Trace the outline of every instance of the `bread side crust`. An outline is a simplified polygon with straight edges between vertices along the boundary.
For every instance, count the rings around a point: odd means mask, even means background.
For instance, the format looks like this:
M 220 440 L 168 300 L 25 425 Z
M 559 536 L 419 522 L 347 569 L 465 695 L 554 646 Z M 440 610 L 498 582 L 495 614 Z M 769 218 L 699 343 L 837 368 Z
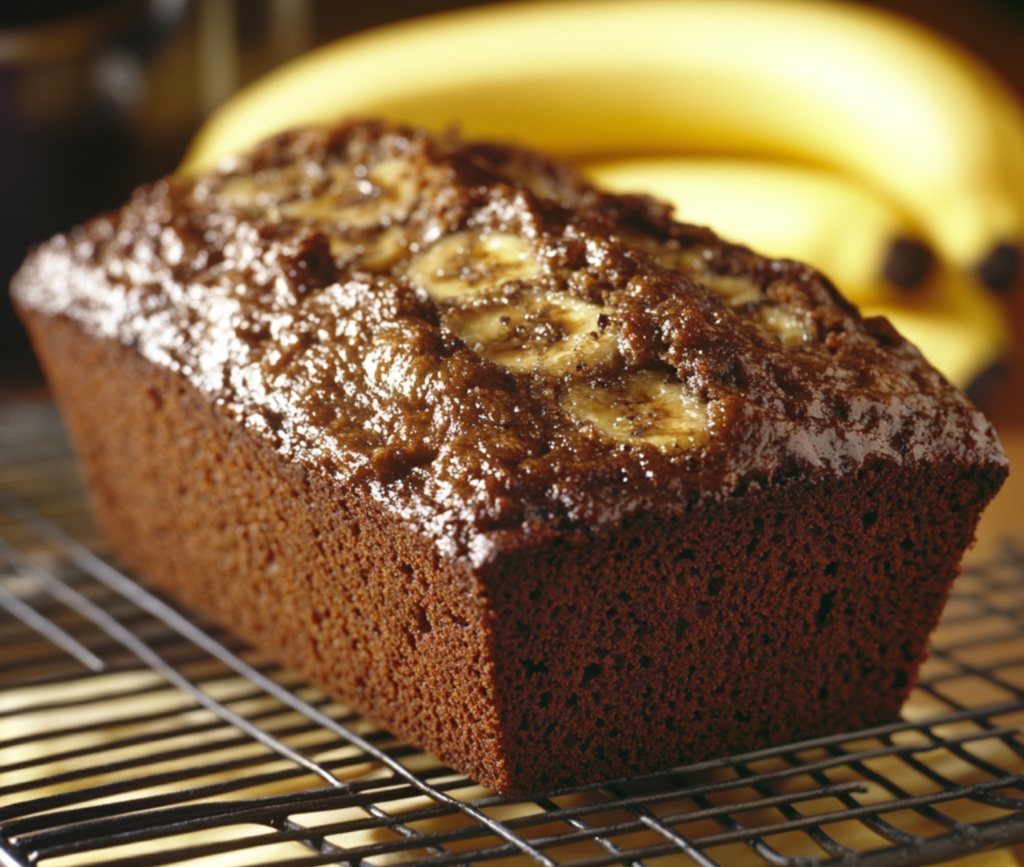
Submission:
M 93 513 L 103 535 L 122 561 L 161 589 L 299 671 L 337 699 L 486 784 L 502 788 L 507 775 L 496 745 L 498 724 L 485 611 L 472 573 L 438 555 L 436 545 L 390 518 L 370 499 L 289 463 L 211 403 L 180 375 L 157 367 L 115 341 L 90 336 L 71 320 L 22 311 L 57 401 L 87 484 Z

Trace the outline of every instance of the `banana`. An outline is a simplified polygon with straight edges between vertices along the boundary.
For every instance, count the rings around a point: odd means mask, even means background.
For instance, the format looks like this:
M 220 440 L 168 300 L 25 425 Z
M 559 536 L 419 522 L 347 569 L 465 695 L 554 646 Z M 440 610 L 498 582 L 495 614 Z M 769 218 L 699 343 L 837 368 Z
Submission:
M 757 319 L 755 323 L 762 332 L 777 339 L 787 348 L 793 348 L 809 342 L 812 338 L 813 333 L 807 321 L 786 307 L 764 304 L 757 310 Z
M 465 298 L 516 280 L 530 280 L 541 274 L 541 267 L 529 244 L 517 235 L 500 232 L 483 233 L 467 231 L 445 237 L 417 256 L 410 265 L 410 278 L 436 302 Z
M 617 340 L 609 329 L 601 306 L 578 299 L 564 291 L 545 290 L 537 287 L 521 287 L 513 293 L 486 296 L 472 303 L 448 310 L 444 318 L 445 326 L 458 336 L 472 349 L 485 358 L 517 371 L 540 371 L 555 375 L 598 365 L 617 351 Z
M 974 289 L 973 272 L 998 289 L 1013 284 L 1024 229 L 1024 118 L 1011 93 L 985 68 L 950 44 L 890 14 L 858 6 L 794 0 L 621 0 L 597 2 L 556 1 L 490 6 L 384 27 L 311 52 L 241 93 L 210 119 L 194 142 L 181 171 L 196 172 L 286 126 L 332 121 L 342 114 L 382 114 L 437 129 L 458 121 L 467 136 L 510 139 L 585 163 L 597 181 L 622 188 L 640 185 L 663 197 L 679 197 L 683 219 L 709 223 L 726 235 L 770 253 L 808 260 L 823 270 L 869 315 L 887 315 L 953 381 L 963 385 L 1004 354 L 1011 338 L 1000 309 Z M 413 259 L 421 287 L 441 303 L 470 299 L 474 314 L 452 316 L 452 327 L 503 345 L 493 358 L 508 365 L 540 363 L 554 372 L 571 363 L 599 363 L 603 349 L 565 335 L 594 333 L 595 311 L 561 308 L 547 295 L 524 296 L 516 328 L 501 332 L 501 305 L 514 307 L 508 286 L 535 278 L 539 266 L 516 241 L 496 236 L 447 239 Z M 686 209 L 699 199 L 692 176 L 688 193 L 675 169 L 650 157 L 698 151 L 749 157 L 791 161 L 772 183 L 788 186 L 787 197 L 817 215 L 806 224 L 792 223 L 786 247 L 771 232 L 799 209 L 789 203 L 759 210 L 770 184 L 748 173 L 741 183 L 705 162 L 719 183 L 705 196 L 708 218 Z M 922 293 L 899 297 L 878 276 L 887 240 L 918 232 L 934 246 L 941 262 Z M 373 179 L 367 199 L 347 203 L 352 220 L 366 227 L 404 205 L 401 176 Z M 364 256 L 366 266 L 382 268 L 413 251 L 384 243 Z M 800 323 L 773 321 L 769 310 L 760 324 L 788 344 L 801 341 Z M 733 191 L 746 197 L 745 224 L 721 212 Z M 711 286 L 726 298 L 742 299 L 749 286 Z M 316 220 L 319 201 L 284 203 L 284 210 L 307 208 Z M 325 202 L 325 219 L 336 219 L 337 202 Z M 400 190 L 397 197 L 378 196 L 375 188 Z M 812 190 L 809 178 L 818 175 L 830 179 Z M 471 260 L 491 261 L 482 271 Z
M 369 168 L 365 177 L 356 179 L 351 166 L 328 163 L 314 195 L 298 195 L 310 179 L 304 176 L 304 169 L 292 166 L 262 170 L 259 182 L 248 176 L 235 176 L 218 187 L 216 194 L 223 203 L 242 209 L 260 208 L 273 219 L 282 217 L 299 218 L 328 227 L 343 224 L 353 230 L 363 230 L 405 219 L 417 193 L 415 170 L 406 160 L 396 158 L 383 161 Z
M 414 258 L 409 267 L 409 278 L 442 307 L 445 326 L 478 354 L 498 364 L 519 371 L 544 371 L 552 376 L 599 364 L 616 352 L 616 342 L 603 307 L 537 284 L 543 270 L 529 242 L 510 233 L 465 231 L 441 239 Z
M 697 395 L 688 389 L 686 385 L 664 373 L 649 371 L 638 371 L 607 387 L 588 384 L 577 384 L 571 387 L 562 401 L 562 406 L 571 416 L 593 427 L 598 435 L 622 443 L 634 444 L 648 443 L 670 453 L 688 449 L 706 440 L 709 420 L 706 407 Z
M 751 158 L 709 157 L 669 157 L 612 161 L 582 166 L 584 173 L 599 186 L 618 192 L 645 192 L 675 205 L 677 217 L 687 222 L 711 226 L 722 237 L 748 245 L 763 254 L 805 261 L 828 275 L 851 301 L 860 305 L 894 300 L 901 290 L 882 276 L 895 239 L 912 237 L 918 232 L 908 219 L 884 199 L 846 177 L 815 166 Z
M 1008 157 L 978 64 L 954 46 L 894 15 L 857 5 L 789 0 L 609 0 L 558 0 L 470 9 L 380 28 L 320 49 L 278 70 L 233 98 L 200 131 L 182 169 L 194 172 L 287 126 L 332 120 L 343 114 L 380 114 L 437 130 L 458 122 L 467 136 L 513 140 L 554 154 L 582 159 L 703 151 L 770 155 L 827 165 L 858 180 L 905 211 L 943 256 L 964 269 L 974 269 L 1001 246 L 1018 246 L 1024 231 L 1022 205 L 1006 187 Z
M 283 210 L 286 216 L 298 217 L 328 223 L 343 223 L 356 230 L 373 228 L 382 224 L 406 219 L 417 194 L 415 170 L 406 160 L 392 159 L 377 164 L 369 169 L 366 177 L 354 185 L 349 177 L 338 177 L 325 191 L 323 195 L 307 200 L 289 202 Z M 337 190 L 355 187 L 356 195 L 342 205 L 337 199 Z

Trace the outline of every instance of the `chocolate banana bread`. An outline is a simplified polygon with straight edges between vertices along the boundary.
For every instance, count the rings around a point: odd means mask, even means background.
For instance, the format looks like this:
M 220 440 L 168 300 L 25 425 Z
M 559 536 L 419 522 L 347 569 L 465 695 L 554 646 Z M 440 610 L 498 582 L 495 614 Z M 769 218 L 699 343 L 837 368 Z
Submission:
M 126 207 L 56 237 L 33 253 L 13 282 L 14 299 L 33 337 L 83 467 L 98 524 L 119 556 L 151 581 L 297 668 L 328 692 L 488 786 L 515 793 L 620 775 L 894 719 L 910 688 L 979 515 L 1008 473 L 1004 455 L 987 420 L 882 319 L 863 319 L 820 274 L 796 262 L 768 260 L 700 228 L 673 222 L 669 208 L 643 196 L 608 196 L 542 156 L 374 122 L 351 122 L 335 129 L 289 132 L 199 178 L 171 177 L 138 190 Z

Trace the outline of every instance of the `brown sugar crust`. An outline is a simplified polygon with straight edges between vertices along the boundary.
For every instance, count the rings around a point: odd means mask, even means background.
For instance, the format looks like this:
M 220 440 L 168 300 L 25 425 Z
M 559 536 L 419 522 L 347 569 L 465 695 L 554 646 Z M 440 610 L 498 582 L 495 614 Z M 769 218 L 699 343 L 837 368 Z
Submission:
M 667 209 L 644 197 L 608 197 L 544 158 L 501 146 L 472 146 L 378 123 L 283 135 L 210 177 L 166 180 L 139 191 L 126 207 L 50 242 L 32 256 L 15 282 L 15 299 L 31 330 L 80 455 L 100 525 L 121 557 L 165 588 L 283 658 L 343 700 L 488 785 L 512 792 L 612 776 L 894 718 L 910 685 L 978 517 L 1007 472 L 992 428 L 883 320 L 864 321 L 818 273 L 797 263 L 768 260 L 671 219 Z
M 882 320 L 863 321 L 819 273 L 797 263 L 764 259 L 698 228 L 671 222 L 668 209 L 643 197 L 613 197 L 590 189 L 565 168 L 509 148 L 474 147 L 376 123 L 282 135 L 219 173 L 193 180 L 169 179 L 139 191 L 124 209 L 50 241 L 29 263 L 16 285 L 22 305 L 74 318 L 95 335 L 113 338 L 184 377 L 288 457 L 364 486 L 387 508 L 451 543 L 453 554 L 478 562 L 490 556 L 487 533 L 561 522 L 602 522 L 636 510 L 684 511 L 698 500 L 726 495 L 743 481 L 855 472 L 866 458 L 1001 458 L 987 421 Z M 515 305 L 530 290 L 590 312 L 574 351 L 545 367 L 527 352 L 527 370 L 479 349 L 467 333 L 475 315 Z M 614 439 L 593 424 L 592 404 L 641 375 L 660 376 L 699 415 L 696 440 L 652 448 L 640 437 Z M 569 347 L 563 322 L 541 311 L 526 327 L 529 348 Z M 512 240 L 521 259 L 504 268 L 491 251 L 468 249 L 479 238 Z

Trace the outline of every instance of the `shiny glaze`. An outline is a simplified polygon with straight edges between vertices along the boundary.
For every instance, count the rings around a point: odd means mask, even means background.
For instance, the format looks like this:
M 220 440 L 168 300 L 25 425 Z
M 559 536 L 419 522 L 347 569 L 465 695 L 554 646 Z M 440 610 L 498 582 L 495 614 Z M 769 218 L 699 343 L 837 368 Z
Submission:
M 863 320 L 820 274 L 797 263 L 766 259 L 717 239 L 709 230 L 673 223 L 667 208 L 645 197 L 615 197 L 596 192 L 564 167 L 510 148 L 471 145 L 373 122 L 286 134 L 200 179 L 169 178 L 139 190 L 124 208 L 53 239 L 35 252 L 14 282 L 17 303 L 76 320 L 93 335 L 119 340 L 155 364 L 174 370 L 290 459 L 364 490 L 404 519 L 435 535 L 442 551 L 478 563 L 490 557 L 504 532 L 599 524 L 639 512 L 675 512 L 752 488 L 820 475 L 843 475 L 884 462 L 963 460 L 969 463 L 1005 462 L 992 429 L 982 415 L 882 319 Z M 582 305 L 594 305 L 612 347 L 556 369 L 523 369 L 460 339 L 458 324 L 468 305 L 481 304 L 476 285 L 493 300 L 532 290 L 569 294 Z M 577 389 L 610 389 L 627 377 L 651 371 L 684 385 L 708 420 L 697 437 L 665 447 L 611 437 L 567 410 Z M 524 265 L 475 264 L 468 246 L 443 274 L 427 253 L 458 233 L 469 238 L 521 238 Z

